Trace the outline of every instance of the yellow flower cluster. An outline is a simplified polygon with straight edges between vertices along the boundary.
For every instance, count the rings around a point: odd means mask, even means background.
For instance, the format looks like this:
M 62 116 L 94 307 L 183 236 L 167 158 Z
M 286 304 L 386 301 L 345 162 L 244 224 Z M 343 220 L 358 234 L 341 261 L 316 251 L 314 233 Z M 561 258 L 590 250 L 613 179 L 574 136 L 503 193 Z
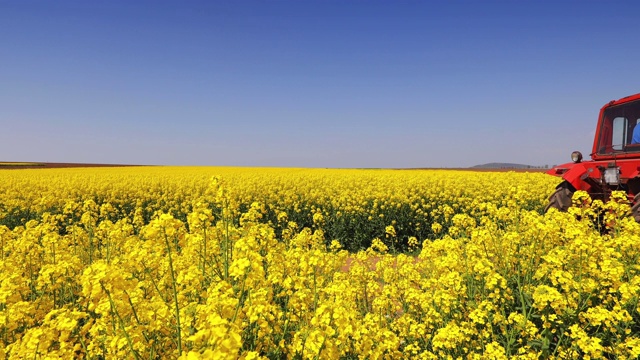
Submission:
M 33 170 L 8 171 L 0 186 L 0 311 L 0 359 L 45 358 L 170 358 L 193 359 L 325 358 L 418 359 L 463 358 L 633 358 L 640 356 L 640 225 L 629 218 L 626 197 L 615 194 L 611 203 L 592 202 L 579 191 L 574 198 L 577 206 L 567 212 L 540 213 L 557 180 L 544 174 L 438 171 L 206 168 L 154 168 Z M 366 238 L 367 249 L 346 251 L 353 237 Z

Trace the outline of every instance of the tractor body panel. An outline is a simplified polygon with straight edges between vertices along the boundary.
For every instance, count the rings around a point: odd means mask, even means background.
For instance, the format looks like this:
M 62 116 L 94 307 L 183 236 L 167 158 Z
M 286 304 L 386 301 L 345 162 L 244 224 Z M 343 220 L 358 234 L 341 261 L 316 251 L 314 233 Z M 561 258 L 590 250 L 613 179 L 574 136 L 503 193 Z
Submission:
M 583 161 L 579 163 L 568 163 L 557 166 L 547 171 L 547 174 L 561 177 L 566 181 L 572 185 L 575 190 L 583 190 L 588 192 L 595 198 L 608 198 L 606 194 L 613 190 L 625 190 L 631 198 L 640 192 L 640 159 L 622 159 L 611 161 Z M 604 176 L 608 168 L 617 170 L 619 176 L 617 185 L 616 183 L 608 184 Z

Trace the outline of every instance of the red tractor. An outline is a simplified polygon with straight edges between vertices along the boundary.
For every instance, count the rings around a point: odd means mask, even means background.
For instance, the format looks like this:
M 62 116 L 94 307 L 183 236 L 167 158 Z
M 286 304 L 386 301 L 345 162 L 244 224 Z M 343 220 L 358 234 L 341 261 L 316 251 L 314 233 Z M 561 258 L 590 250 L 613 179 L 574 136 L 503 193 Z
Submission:
M 549 202 L 545 209 L 555 208 L 565 212 L 570 206 L 573 193 L 578 190 L 584 190 L 594 199 L 608 201 L 612 191 L 617 190 L 625 191 L 632 205 L 632 216 L 640 223 L 640 93 L 607 103 L 601 108 L 590 159 L 583 161 L 580 151 L 575 151 L 570 155 L 573 162 L 556 166 L 549 170 L 548 174 L 561 177 L 565 180 L 557 186 L 556 190 L 549 198 Z

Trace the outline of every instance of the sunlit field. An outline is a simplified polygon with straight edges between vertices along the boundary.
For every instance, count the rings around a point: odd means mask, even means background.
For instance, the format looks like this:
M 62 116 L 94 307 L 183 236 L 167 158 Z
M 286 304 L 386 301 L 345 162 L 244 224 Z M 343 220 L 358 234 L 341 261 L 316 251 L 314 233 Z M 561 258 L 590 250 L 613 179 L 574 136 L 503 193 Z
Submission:
M 640 265 L 640 226 L 627 216 L 629 207 L 623 194 L 605 205 L 577 192 L 569 213 L 542 212 L 559 179 L 542 173 L 484 172 L 433 170 L 350 170 L 189 167 L 130 167 L 15 170 L 0 173 L 0 359 L 48 358 L 135 359 L 175 358 L 266 359 L 487 358 L 637 358 L 640 354 Z

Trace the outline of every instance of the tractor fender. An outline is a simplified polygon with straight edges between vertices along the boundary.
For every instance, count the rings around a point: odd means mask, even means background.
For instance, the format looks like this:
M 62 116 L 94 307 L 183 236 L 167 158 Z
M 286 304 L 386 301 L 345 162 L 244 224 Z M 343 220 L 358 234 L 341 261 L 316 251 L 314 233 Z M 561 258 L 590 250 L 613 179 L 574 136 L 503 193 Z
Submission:
M 588 175 L 588 169 L 583 164 L 579 163 L 574 165 L 563 174 L 562 178 L 566 181 L 570 183 L 576 190 L 581 190 L 588 191 L 591 186 L 587 182 L 583 181 Z

